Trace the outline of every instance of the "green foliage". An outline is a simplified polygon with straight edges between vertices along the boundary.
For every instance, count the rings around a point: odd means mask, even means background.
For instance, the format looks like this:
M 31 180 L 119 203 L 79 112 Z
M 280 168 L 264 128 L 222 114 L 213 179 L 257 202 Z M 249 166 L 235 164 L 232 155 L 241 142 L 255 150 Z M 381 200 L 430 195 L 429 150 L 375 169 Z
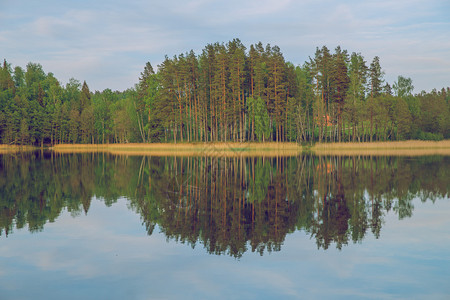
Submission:
M 380 95 L 382 90 L 383 79 L 384 73 L 381 68 L 379 56 L 375 56 L 371 64 L 370 65 L 369 72 L 370 88 L 370 92 L 372 97 L 376 97 Z
M 20 144 L 25 145 L 29 143 L 30 134 L 29 132 L 29 128 L 26 119 L 22 119 L 20 125 Z
M 414 88 L 412 84 L 412 79 L 410 78 L 406 78 L 402 76 L 398 76 L 398 80 L 394 83 L 393 88 L 395 92 L 396 96 L 401 97 L 409 96 L 411 95 Z
M 408 139 L 410 136 L 412 124 L 412 119 L 411 114 L 408 108 L 408 104 L 402 98 L 398 98 L 396 105 L 396 115 L 397 135 L 398 139 Z
M 207 44 L 199 57 L 192 51 L 165 58 L 155 71 L 148 61 L 135 88 L 120 92 L 108 89 L 92 93 L 86 83 L 71 78 L 65 86 L 61 85 L 51 72 L 46 74 L 40 64 L 28 62 L 24 71 L 21 67 L 12 68 L 5 60 L 0 68 L 0 143 L 27 143 L 35 145 L 66 143 L 168 142 L 226 141 L 292 141 L 308 143 L 316 142 L 394 140 L 401 139 L 450 138 L 450 89 L 446 89 L 413 95 L 412 79 L 400 76 L 393 85 L 394 97 L 389 84 L 383 80 L 384 73 L 378 56 L 374 57 L 369 67 L 360 52 L 350 54 L 339 46 L 332 52 L 325 46 L 316 49 L 315 55 L 301 66 L 286 62 L 279 47 L 258 43 L 246 48 L 238 38 L 226 43 Z M 22 119 L 28 125 L 27 139 L 21 138 Z
M 436 133 L 426 132 L 420 131 L 417 135 L 417 139 L 421 140 L 425 140 L 438 141 L 443 140 L 444 137 L 443 136 L 441 133 Z

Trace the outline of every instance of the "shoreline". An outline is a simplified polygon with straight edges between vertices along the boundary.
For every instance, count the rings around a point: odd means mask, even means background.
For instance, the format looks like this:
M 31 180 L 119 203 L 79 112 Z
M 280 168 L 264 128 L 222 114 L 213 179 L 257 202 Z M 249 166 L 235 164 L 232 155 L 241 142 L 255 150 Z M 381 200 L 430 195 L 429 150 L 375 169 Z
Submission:
M 302 146 L 298 144 L 290 142 L 281 143 L 271 142 L 262 143 L 252 142 L 239 143 L 235 142 L 181 143 L 176 144 L 170 143 L 138 143 L 116 144 L 60 144 L 43 149 L 53 151 L 56 153 L 89 153 L 102 152 L 120 155 L 142 155 L 165 156 L 210 156 L 214 157 L 261 156 L 295 156 L 304 153 L 311 153 L 322 156 L 327 155 L 350 156 L 354 155 L 397 156 L 446 155 L 450 155 L 450 140 L 437 141 L 426 141 L 411 140 L 407 141 L 372 142 L 356 143 L 351 142 L 341 143 L 317 143 L 312 146 Z M 5 145 L 0 145 L 0 154 L 13 153 L 25 151 L 39 150 L 43 148 L 29 146 Z
M 29 151 L 33 151 L 39 149 L 41 149 L 33 146 L 25 145 L 26 146 L 18 145 L 12 145 L 0 144 L 0 154 L 5 154 L 12 153 Z
M 248 143 L 226 142 L 215 142 L 213 143 L 180 143 L 176 144 L 170 143 L 146 143 L 122 144 L 86 145 L 78 144 L 72 145 L 64 144 L 56 145 L 50 149 L 58 153 L 69 153 L 104 152 L 121 155 L 141 155 L 164 156 L 199 156 L 220 157 L 275 156 L 295 156 L 303 152 L 303 148 L 295 143 Z
M 314 145 L 311 149 L 312 152 L 317 155 L 333 155 L 344 156 L 363 155 L 386 156 L 412 156 L 435 155 L 441 155 L 450 156 L 450 140 L 436 141 L 407 140 L 409 141 L 370 142 L 356 143 L 319 143 Z

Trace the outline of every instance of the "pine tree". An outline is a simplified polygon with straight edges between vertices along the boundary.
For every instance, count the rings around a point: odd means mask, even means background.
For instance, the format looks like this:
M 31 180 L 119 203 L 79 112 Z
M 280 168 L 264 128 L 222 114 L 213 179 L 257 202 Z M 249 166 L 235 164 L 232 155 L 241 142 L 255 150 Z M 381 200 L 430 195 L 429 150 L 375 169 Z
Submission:
M 177 133 L 179 130 L 179 126 L 181 127 L 180 114 L 178 110 L 179 101 L 176 92 L 175 69 L 174 61 L 173 61 L 166 56 L 162 64 L 158 66 L 160 81 L 160 90 L 161 88 L 160 96 L 156 102 L 154 107 L 159 107 L 154 110 L 156 114 L 160 113 L 162 115 L 159 118 L 162 120 L 167 130 L 172 132 L 174 142 L 177 143 Z
M 229 60 L 225 46 L 222 44 L 215 44 L 216 57 L 214 69 L 214 79 L 213 83 L 214 88 L 214 92 L 212 96 L 216 109 L 216 123 L 215 125 L 217 138 L 218 140 L 227 141 L 230 111 L 229 100 Z
M 383 79 L 384 73 L 381 68 L 380 64 L 380 60 L 378 56 L 375 56 L 370 66 L 369 71 L 370 86 L 371 96 L 373 98 L 379 96 L 382 90 Z
M 374 98 L 378 97 L 382 90 L 382 86 L 383 80 L 382 78 L 384 73 L 381 68 L 378 56 L 375 56 L 371 64 L 369 69 L 370 89 L 371 106 L 369 110 L 370 122 L 370 140 L 372 143 L 373 133 L 374 110 L 373 104 L 374 106 Z
M 144 71 L 141 74 L 137 88 L 137 100 L 134 104 L 137 115 L 137 120 L 140 136 L 143 143 L 147 142 L 147 139 L 145 127 L 146 122 L 151 119 L 151 113 L 149 110 L 147 113 L 145 97 L 148 97 L 149 80 L 152 75 L 154 75 L 154 71 L 152 65 L 148 61 L 144 67 Z M 146 116 L 148 113 L 148 117 Z
M 284 115 L 286 106 L 286 97 L 285 68 L 285 64 L 284 59 L 280 51 L 279 47 L 275 46 L 269 50 L 268 67 L 269 71 L 267 92 L 268 96 L 268 105 L 269 114 L 275 123 L 276 129 L 276 134 L 275 138 L 277 142 L 281 142 Z
M 80 114 L 87 106 L 88 108 L 91 104 L 91 94 L 88 86 L 86 82 L 87 81 L 84 81 L 81 89 L 80 100 Z
M 244 101 L 244 83 L 245 75 L 244 71 L 245 63 L 245 48 L 239 39 L 235 39 L 227 44 L 227 49 L 230 62 L 229 63 L 229 84 L 231 91 L 231 104 L 232 108 L 231 115 L 232 113 L 233 137 L 235 141 L 239 133 L 239 139 L 242 143 L 244 139 Z M 237 128 L 239 123 L 239 129 Z
M 357 128 L 359 128 L 359 122 L 363 120 L 362 115 L 362 108 L 363 102 L 365 98 L 365 85 L 367 81 L 367 75 L 368 69 L 365 62 L 363 57 L 358 53 L 353 52 L 350 59 L 349 70 L 349 88 L 344 106 L 344 109 L 347 116 L 348 121 L 352 124 L 352 139 L 354 143 L 356 141 L 357 133 Z
M 4 67 L 0 67 L 0 92 L 8 90 L 11 90 L 11 92 L 15 93 L 14 89 L 15 85 L 13 79 L 11 75 L 11 68 L 9 64 L 4 59 L 3 66 Z
M 266 91 L 267 73 L 268 73 L 266 60 L 266 56 L 263 45 L 260 41 L 255 46 L 251 45 L 249 53 L 249 65 L 250 89 L 249 93 L 255 100 L 259 97 L 266 99 Z M 249 122 L 251 122 L 251 130 L 250 139 L 254 141 L 255 133 L 255 120 L 250 118 Z
M 334 55 L 333 56 L 333 67 L 332 71 L 333 91 L 333 102 L 337 104 L 337 109 L 338 141 L 341 142 L 341 137 L 343 129 L 342 122 L 342 116 L 344 109 L 344 105 L 347 94 L 347 91 L 349 87 L 350 81 L 348 74 L 347 64 L 348 62 L 348 56 L 346 50 L 342 51 L 338 46 Z

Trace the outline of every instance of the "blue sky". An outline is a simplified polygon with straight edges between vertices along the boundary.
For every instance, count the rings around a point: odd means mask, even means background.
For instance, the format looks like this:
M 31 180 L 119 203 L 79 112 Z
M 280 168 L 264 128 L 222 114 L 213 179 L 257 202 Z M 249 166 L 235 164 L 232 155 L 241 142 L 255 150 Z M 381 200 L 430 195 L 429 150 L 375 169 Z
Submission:
M 445 0 L 393 0 L 348 1 L 306 0 L 302 1 L 284 0 L 235 0 L 223 1 L 201 0 L 160 0 L 148 1 L 140 0 L 52 1 L 0 0 L 0 59 L 5 58 L 10 64 L 25 67 L 28 62 L 40 63 L 46 72 L 52 72 L 64 85 L 72 77 L 81 81 L 86 80 L 91 90 L 101 90 L 108 88 L 121 91 L 135 85 L 146 62 L 150 61 L 154 67 L 161 63 L 165 55 L 171 56 L 192 50 L 199 55 L 206 44 L 239 38 L 247 47 L 260 41 L 264 44 L 278 45 L 287 60 L 299 66 L 314 55 L 315 48 L 325 45 L 332 50 L 338 45 L 350 52 L 360 52 L 369 64 L 375 55 L 379 55 L 386 79 L 391 85 L 399 75 L 413 78 L 414 93 L 450 86 L 450 2 Z

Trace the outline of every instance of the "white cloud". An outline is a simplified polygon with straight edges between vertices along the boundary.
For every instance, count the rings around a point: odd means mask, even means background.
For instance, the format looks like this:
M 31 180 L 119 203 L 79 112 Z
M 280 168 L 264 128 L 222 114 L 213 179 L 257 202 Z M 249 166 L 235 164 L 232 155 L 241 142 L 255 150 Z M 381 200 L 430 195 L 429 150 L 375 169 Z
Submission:
M 0 10 L 0 33 L 1 53 L 11 64 L 24 66 L 28 61 L 40 62 L 47 72 L 52 72 L 64 83 L 71 77 L 87 80 L 92 89 L 125 89 L 137 82 L 139 73 L 148 60 L 155 66 L 163 60 L 165 55 L 171 56 L 194 49 L 198 54 L 208 42 L 226 42 L 238 36 L 246 46 L 259 41 L 279 46 L 287 59 L 296 64 L 301 64 L 314 54 L 315 47 L 325 45 L 332 49 L 339 44 L 346 50 L 359 52 L 369 60 L 377 54 L 380 58 L 389 78 L 395 78 L 400 74 L 407 74 L 414 64 L 416 71 L 411 76 L 416 86 L 428 90 L 448 85 L 450 70 L 447 63 L 450 44 L 447 37 L 450 25 L 443 12 L 447 7 L 439 1 L 349 1 L 337 3 L 329 0 L 313 1 L 271 0 L 229 1 L 196 0 L 188 1 L 117 1 L 78 2 L 56 1 L 46 6 L 32 3 L 24 8 L 16 2 L 8 1 L 5 10 Z M 434 73 L 434 82 L 430 78 L 429 73 Z

